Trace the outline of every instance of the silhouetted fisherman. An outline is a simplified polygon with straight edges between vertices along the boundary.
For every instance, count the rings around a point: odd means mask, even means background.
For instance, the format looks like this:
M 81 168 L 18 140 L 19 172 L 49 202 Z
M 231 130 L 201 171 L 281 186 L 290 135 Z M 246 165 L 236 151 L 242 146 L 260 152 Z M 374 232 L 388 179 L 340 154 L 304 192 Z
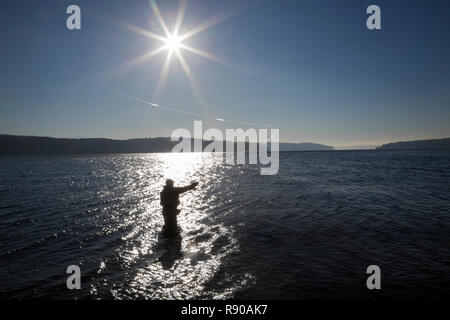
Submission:
M 180 194 L 193 189 L 198 185 L 198 182 L 192 183 L 191 185 L 184 187 L 174 187 L 174 181 L 168 178 L 164 187 L 160 195 L 160 203 L 163 207 L 163 215 L 165 223 L 163 229 L 163 233 L 167 236 L 172 237 L 178 235 L 177 216 L 181 211 L 177 208 L 180 203 L 179 198 Z

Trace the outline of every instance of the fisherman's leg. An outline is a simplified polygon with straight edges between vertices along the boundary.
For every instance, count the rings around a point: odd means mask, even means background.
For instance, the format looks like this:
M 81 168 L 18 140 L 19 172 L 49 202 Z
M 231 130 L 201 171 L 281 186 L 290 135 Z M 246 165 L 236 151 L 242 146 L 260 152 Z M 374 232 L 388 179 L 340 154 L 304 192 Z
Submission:
M 171 210 L 168 210 L 165 215 L 165 223 L 163 229 L 164 234 L 167 236 L 174 236 L 178 234 L 177 218 L 176 217 L 177 213 L 175 209 Z

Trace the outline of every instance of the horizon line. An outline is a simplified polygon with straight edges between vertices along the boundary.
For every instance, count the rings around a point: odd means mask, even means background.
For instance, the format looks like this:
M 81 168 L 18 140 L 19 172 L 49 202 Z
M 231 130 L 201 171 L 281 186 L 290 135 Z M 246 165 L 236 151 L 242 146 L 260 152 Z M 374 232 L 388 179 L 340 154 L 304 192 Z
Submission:
M 419 141 L 439 140 L 446 139 L 450 139 L 450 137 L 443 137 L 441 138 L 423 138 L 408 140 L 403 140 L 393 141 L 382 143 L 377 144 L 369 143 L 368 144 L 360 143 L 352 145 L 334 145 L 317 142 L 286 142 L 280 141 L 279 144 L 314 144 L 321 145 L 329 147 L 333 147 L 336 151 L 343 150 L 372 150 L 383 145 L 394 143 L 414 142 Z M 0 136 L 7 136 L 30 137 L 42 138 L 63 139 L 79 139 L 77 140 L 86 139 L 98 139 L 111 140 L 122 141 L 140 139 L 171 139 L 171 136 L 142 137 L 126 138 L 117 138 L 95 137 L 83 137 L 79 136 L 71 137 L 59 137 L 43 135 L 32 135 L 20 134 L 0 133 Z M 207 140 L 201 139 L 204 141 L 214 141 L 212 140 Z M 193 137 L 189 137 L 187 138 L 194 139 Z M 225 142 L 228 140 L 220 140 Z

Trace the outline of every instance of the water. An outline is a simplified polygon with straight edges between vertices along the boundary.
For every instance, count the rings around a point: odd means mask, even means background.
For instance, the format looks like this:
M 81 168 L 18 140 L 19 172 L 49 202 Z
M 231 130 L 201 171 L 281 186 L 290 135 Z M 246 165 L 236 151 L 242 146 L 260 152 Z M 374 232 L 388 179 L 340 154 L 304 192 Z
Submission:
M 280 154 L 280 172 L 274 176 L 261 176 L 257 165 L 227 165 L 208 154 L 159 154 L 60 156 L 0 157 L 0 298 L 105 299 L 271 298 L 308 299 L 338 298 L 377 299 L 450 298 L 450 152 L 363 151 L 359 152 L 297 152 Z M 173 178 L 178 186 L 200 180 L 199 188 L 181 196 L 181 239 L 170 241 L 160 235 L 162 221 L 159 194 L 166 177 Z M 382 290 L 370 292 L 366 287 L 366 267 L 373 264 L 381 266 Z M 68 290 L 66 268 L 70 265 L 79 265 L 82 273 L 82 290 Z

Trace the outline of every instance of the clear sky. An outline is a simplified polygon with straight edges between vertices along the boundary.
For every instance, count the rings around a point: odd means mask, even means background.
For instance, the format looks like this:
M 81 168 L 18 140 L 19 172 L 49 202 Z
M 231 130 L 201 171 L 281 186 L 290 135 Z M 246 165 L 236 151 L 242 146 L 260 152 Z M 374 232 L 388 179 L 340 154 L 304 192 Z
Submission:
M 377 144 L 401 140 L 450 137 L 450 1 L 430 1 L 398 0 L 394 1 L 322 0 L 256 0 L 247 2 L 240 0 L 192 0 L 188 2 L 180 31 L 181 35 L 217 17 L 233 16 L 184 41 L 186 45 L 213 54 L 222 64 L 180 48 L 180 53 L 190 68 L 197 90 L 193 87 L 178 58 L 174 56 L 170 63 L 165 84 L 156 89 L 168 50 L 137 64 L 126 63 L 162 45 L 160 41 L 134 31 L 127 24 L 162 35 L 163 31 L 149 1 L 141 0 L 28 1 L 20 0 L 2 1 L 0 13 L 0 133 L 62 137 L 94 137 L 123 138 L 169 136 L 175 128 L 193 129 L 193 121 L 203 118 L 146 105 L 118 94 L 120 92 L 145 100 L 200 115 L 269 125 L 280 130 L 280 140 L 287 142 L 315 142 L 338 146 Z M 161 0 L 156 3 L 170 30 L 174 28 L 179 1 Z M 365 9 L 373 3 L 381 7 L 382 30 L 367 30 Z M 66 26 L 66 7 L 76 3 L 81 9 L 81 30 L 68 30 Z M 239 124 L 208 120 L 204 126 L 223 128 L 246 127 Z

